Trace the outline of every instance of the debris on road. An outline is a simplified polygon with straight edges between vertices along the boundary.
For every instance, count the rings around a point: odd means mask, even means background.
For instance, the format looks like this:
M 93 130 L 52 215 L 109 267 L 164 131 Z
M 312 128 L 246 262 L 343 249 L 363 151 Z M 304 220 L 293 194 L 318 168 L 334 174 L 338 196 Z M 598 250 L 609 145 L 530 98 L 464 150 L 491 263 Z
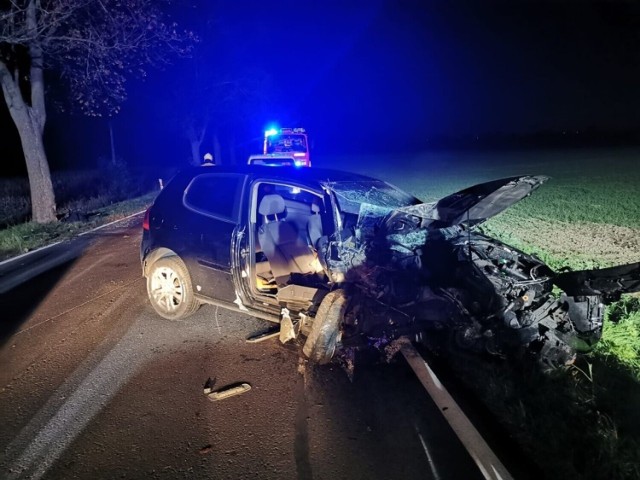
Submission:
M 210 444 L 208 444 L 201 448 L 199 451 L 200 454 L 205 454 L 210 453 L 212 449 L 212 445 Z
M 289 310 L 287 308 L 283 308 L 281 317 L 279 338 L 280 342 L 284 344 L 291 340 L 296 338 L 296 334 Z
M 277 325 L 273 327 L 259 332 L 251 335 L 246 340 L 247 343 L 258 343 L 275 337 L 280 335 L 280 327 L 281 326 Z
M 243 382 L 236 384 L 230 385 L 219 390 L 215 391 L 211 391 L 210 386 L 209 388 L 205 387 L 204 394 L 212 401 L 217 401 L 222 400 L 228 398 L 232 396 L 239 395 L 245 393 L 251 389 L 251 385 L 247 383 Z
M 216 377 L 213 378 L 213 380 L 210 376 L 205 383 L 204 386 L 204 391 L 205 395 L 211 393 L 212 389 L 216 382 Z

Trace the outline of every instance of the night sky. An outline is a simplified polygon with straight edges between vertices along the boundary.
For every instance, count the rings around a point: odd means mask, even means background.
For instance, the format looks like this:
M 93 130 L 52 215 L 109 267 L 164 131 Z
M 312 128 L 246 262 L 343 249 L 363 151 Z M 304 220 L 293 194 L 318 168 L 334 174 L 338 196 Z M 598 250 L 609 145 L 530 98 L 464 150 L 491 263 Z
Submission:
M 203 0 L 197 3 L 184 1 L 174 13 L 176 19 L 201 37 L 194 59 L 178 61 L 163 71 L 152 71 L 144 83 L 133 79 L 129 84 L 129 98 L 120 115 L 113 119 L 119 153 L 131 164 L 178 164 L 186 162 L 190 148 L 180 133 L 178 108 L 161 107 L 177 85 L 189 89 L 189 77 L 183 73 L 192 68 L 220 78 L 258 74 L 266 78 L 269 91 L 261 92 L 266 102 L 232 128 L 240 153 L 260 147 L 257 140 L 266 125 L 305 126 L 313 137 L 316 154 L 346 152 L 407 151 L 428 148 L 432 139 L 444 136 L 457 138 L 501 134 L 530 134 L 541 131 L 640 130 L 640 4 L 635 2 L 431 1 L 215 2 Z M 95 164 L 97 157 L 109 155 L 106 120 L 71 118 L 51 113 L 46 138 L 50 160 L 54 168 Z M 0 152 L 3 175 L 21 173 L 21 159 L 15 154 L 17 137 L 2 105 Z M 211 139 L 207 137 L 203 149 L 210 147 Z

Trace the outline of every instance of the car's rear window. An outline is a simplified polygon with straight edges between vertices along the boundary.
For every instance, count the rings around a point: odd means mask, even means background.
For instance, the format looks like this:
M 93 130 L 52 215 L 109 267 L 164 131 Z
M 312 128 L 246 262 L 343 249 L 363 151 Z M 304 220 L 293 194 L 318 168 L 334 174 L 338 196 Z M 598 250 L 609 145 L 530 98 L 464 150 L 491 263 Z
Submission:
M 185 192 L 184 199 L 185 206 L 201 213 L 228 221 L 237 222 L 239 219 L 241 196 L 244 183 L 246 177 L 244 175 L 232 174 L 212 174 L 203 174 L 195 177 L 187 187 Z

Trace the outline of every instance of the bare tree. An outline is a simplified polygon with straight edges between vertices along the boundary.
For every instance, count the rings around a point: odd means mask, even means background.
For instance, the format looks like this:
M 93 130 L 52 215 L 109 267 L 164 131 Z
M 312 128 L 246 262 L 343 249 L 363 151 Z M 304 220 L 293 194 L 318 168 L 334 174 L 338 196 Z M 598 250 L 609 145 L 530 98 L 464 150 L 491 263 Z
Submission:
M 190 145 L 191 155 L 190 163 L 197 166 L 201 164 L 203 158 L 201 148 L 205 138 L 216 137 L 216 129 L 221 122 L 220 118 L 235 115 L 234 107 L 237 107 L 238 87 L 240 80 L 234 78 L 233 74 L 199 68 L 205 62 L 200 58 L 189 60 L 182 70 L 183 74 L 171 84 L 167 95 L 156 106 L 158 116 L 181 130 L 180 134 L 184 136 Z M 220 147 L 214 149 L 216 162 L 220 162 Z
M 179 125 L 191 148 L 191 163 L 198 166 L 202 160 L 201 146 L 205 139 L 209 139 L 214 151 L 216 163 L 222 162 L 222 144 L 224 139 L 229 151 L 228 163 L 233 163 L 233 157 L 235 134 L 243 130 L 252 119 L 264 117 L 269 110 L 275 90 L 271 83 L 271 78 L 263 71 L 254 69 L 245 71 L 229 70 L 222 73 L 218 71 L 202 72 L 198 70 L 191 81 L 184 81 L 183 77 L 171 90 L 171 97 L 167 99 L 166 105 L 158 107 L 171 112 L 178 118 L 171 117 L 173 123 Z M 168 114 L 164 113 L 165 117 L 169 118 Z
M 46 117 L 45 96 L 45 70 L 57 75 L 56 82 L 67 86 L 64 107 L 94 116 L 115 114 L 126 97 L 125 82 L 130 75 L 144 76 L 148 65 L 163 65 L 172 55 L 185 53 L 193 39 L 189 33 L 179 32 L 176 23 L 169 23 L 158 6 L 161 2 L 150 0 L 0 0 L 0 81 L 5 100 L 20 137 L 30 182 L 33 222 L 44 223 L 56 220 L 55 200 L 43 138 Z

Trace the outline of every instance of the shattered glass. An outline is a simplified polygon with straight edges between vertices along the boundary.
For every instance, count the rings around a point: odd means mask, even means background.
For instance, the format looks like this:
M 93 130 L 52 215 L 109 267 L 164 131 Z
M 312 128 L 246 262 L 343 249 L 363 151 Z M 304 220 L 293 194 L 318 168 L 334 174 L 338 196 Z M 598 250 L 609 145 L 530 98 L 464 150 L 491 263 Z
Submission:
M 360 181 L 356 182 L 329 182 L 324 185 L 335 193 L 339 208 L 342 212 L 358 214 L 361 204 L 367 204 L 394 209 L 402 207 L 422 203 L 418 199 L 382 181 Z
M 356 231 L 357 237 L 361 242 L 371 238 L 374 236 L 380 224 L 381 220 L 394 210 L 392 207 L 386 206 L 380 206 L 367 203 L 362 203 L 358 212 L 358 218 L 356 226 Z

